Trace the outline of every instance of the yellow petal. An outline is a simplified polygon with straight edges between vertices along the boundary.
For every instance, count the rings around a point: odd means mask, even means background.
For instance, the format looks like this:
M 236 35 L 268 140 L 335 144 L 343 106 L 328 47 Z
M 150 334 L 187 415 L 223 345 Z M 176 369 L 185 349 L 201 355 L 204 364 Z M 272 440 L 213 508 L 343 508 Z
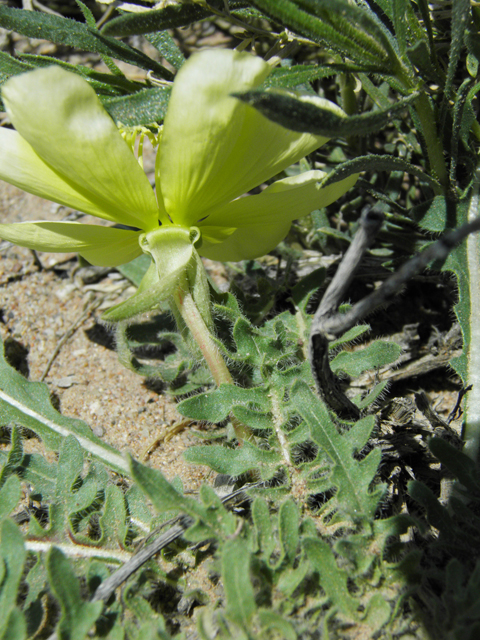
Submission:
M 145 174 L 109 116 L 103 108 L 93 90 L 84 79 L 57 66 L 53 66 L 16 76 L 7 81 L 2 89 L 2 97 L 10 117 L 16 129 L 46 164 L 86 200 L 92 202 L 105 218 L 145 229 L 156 228 L 158 216 L 158 209 L 153 191 Z M 44 197 L 48 197 L 48 184 Z
M 336 200 L 355 184 L 358 176 L 354 175 L 323 188 L 319 188 L 319 181 L 326 175 L 320 171 L 310 171 L 297 176 L 278 181 L 258 195 L 240 198 L 212 212 L 199 227 L 202 233 L 203 223 L 207 230 L 199 251 L 200 255 L 220 261 L 235 261 L 255 258 L 270 252 L 287 235 L 292 221 L 308 214 L 313 210 L 327 206 Z M 232 225 L 238 229 L 223 241 L 219 241 L 212 230 L 216 224 L 219 228 L 224 224 L 230 233 Z
M 65 253 L 78 252 L 91 264 L 99 266 L 116 266 L 131 261 L 142 253 L 138 240 L 140 232 L 93 225 L 87 225 L 74 222 L 48 222 L 40 221 L 11 224 L 0 224 L 0 238 L 7 240 L 17 245 L 41 251 Z
M 211 242 L 208 238 L 203 242 L 198 252 L 202 256 L 214 260 L 228 262 L 254 259 L 266 254 L 273 250 L 287 235 L 291 226 L 291 222 L 280 221 L 275 223 L 260 224 L 235 230 L 225 241 L 219 243 L 215 242 Z
M 27 192 L 77 210 L 105 219 L 112 220 L 112 218 L 83 193 L 74 188 L 72 184 L 61 177 L 37 155 L 30 145 L 15 130 L 0 128 L 0 178 Z
M 309 171 L 302 174 L 277 181 L 268 187 L 258 195 L 248 196 L 236 200 L 212 211 L 200 225 L 210 226 L 243 227 L 271 222 L 290 221 L 303 217 L 315 209 L 327 206 L 336 200 L 355 184 L 358 175 L 354 175 L 321 189 L 319 184 L 326 174 L 321 171 Z
M 196 53 L 184 64 L 176 77 L 165 122 L 156 179 L 164 196 L 165 206 L 175 224 L 197 225 L 206 211 L 234 199 L 277 174 L 324 143 L 326 138 L 290 131 L 268 120 L 255 109 L 232 97 L 232 93 L 248 91 L 261 84 L 271 68 L 262 60 L 249 54 L 228 50 L 213 50 Z

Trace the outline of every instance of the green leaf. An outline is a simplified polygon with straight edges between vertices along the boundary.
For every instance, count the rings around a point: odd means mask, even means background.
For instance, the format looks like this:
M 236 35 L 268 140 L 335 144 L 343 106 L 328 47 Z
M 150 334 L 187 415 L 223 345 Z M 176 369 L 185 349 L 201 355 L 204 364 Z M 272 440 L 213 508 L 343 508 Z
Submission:
M 294 3 L 290 0 L 251 0 L 251 4 L 285 27 L 316 42 L 320 42 L 345 55 L 358 64 L 369 65 L 371 71 L 382 73 L 394 73 L 399 63 L 390 37 L 364 4 L 362 8 L 342 0 L 298 0 Z
M 267 564 L 275 548 L 275 540 L 273 534 L 273 529 L 267 502 L 262 498 L 256 497 L 252 505 L 252 516 L 255 532 L 256 549 L 260 552 Z
M 274 122 L 291 130 L 330 137 L 361 136 L 376 132 L 391 124 L 392 120 L 400 117 L 407 107 L 417 96 L 416 94 L 400 100 L 386 109 L 380 109 L 360 115 L 342 116 L 330 109 L 319 106 L 307 97 L 295 97 L 289 94 L 271 91 L 250 91 L 240 94 L 233 94 L 237 98 L 259 110 L 263 115 Z
M 178 71 L 185 61 L 185 57 L 175 42 L 173 38 L 167 30 L 150 33 L 145 36 L 146 40 L 155 47 L 164 58 Z
M 5 424 L 17 424 L 30 429 L 40 437 L 48 448 L 58 450 L 64 438 L 73 435 L 85 451 L 93 455 L 115 470 L 123 474 L 128 473 L 128 465 L 115 449 L 106 444 L 92 433 L 87 424 L 79 420 L 63 416 L 52 407 L 48 387 L 44 383 L 28 381 L 6 362 L 3 351 L 3 345 L 0 341 L 0 420 Z
M 452 216 L 456 216 L 455 207 L 449 206 L 449 203 L 444 196 L 437 196 L 433 199 L 413 207 L 410 211 L 412 218 L 423 228 L 434 233 L 439 233 L 443 232 L 448 228 L 455 227 L 456 221 Z
M 205 517 L 205 510 L 201 504 L 190 498 L 188 498 L 174 488 L 172 484 L 168 482 L 160 471 L 145 466 L 130 457 L 129 461 L 131 466 L 132 477 L 142 490 L 151 500 L 156 510 L 160 513 L 166 511 L 183 512 L 194 517 Z
M 324 283 L 326 275 L 326 269 L 323 267 L 319 267 L 299 280 L 294 286 L 291 291 L 291 295 L 294 302 L 297 306 L 304 310 L 313 293 L 319 289 Z
M 408 482 L 408 492 L 413 499 L 426 509 L 428 521 L 430 525 L 436 528 L 444 535 L 452 540 L 456 538 L 455 524 L 447 510 L 444 506 L 440 504 L 432 490 L 422 483 L 416 480 Z
M 289 67 L 275 67 L 271 72 L 262 85 L 262 89 L 289 89 L 294 88 L 300 85 L 307 85 L 314 80 L 332 76 L 339 72 L 349 70 L 349 65 L 339 65 L 329 64 L 328 66 L 306 65 L 296 65 Z
M 62 615 L 58 625 L 59 640 L 84 640 L 102 612 L 103 602 L 83 602 L 80 592 L 80 586 L 68 560 L 58 548 L 54 547 L 48 553 L 46 562 L 50 586 L 61 607 Z
M 353 352 L 341 351 L 331 362 L 331 367 L 334 372 L 342 371 L 348 375 L 353 377 L 357 377 L 364 371 L 381 367 L 396 361 L 401 354 L 402 348 L 396 343 L 378 340 L 367 346 Z
M 86 51 L 103 54 L 147 70 L 151 70 L 170 81 L 174 76 L 161 65 L 141 52 L 120 41 L 91 30 L 86 24 L 82 24 L 74 20 L 42 12 L 22 10 L 0 5 L 0 26 L 6 29 L 15 31 L 20 34 L 32 38 L 38 38 L 39 36 L 56 44 L 69 46 Z
M 218 473 L 228 474 L 234 476 L 239 476 L 253 469 L 262 470 L 267 474 L 271 476 L 274 470 L 269 468 L 281 461 L 279 454 L 275 451 L 271 451 L 259 449 L 248 441 L 244 441 L 241 447 L 234 450 L 218 445 L 204 446 L 195 446 L 188 449 L 184 454 L 185 460 L 190 463 L 207 465 Z
M 99 97 L 105 109 L 116 122 L 126 126 L 146 125 L 163 121 L 166 113 L 171 91 L 170 85 L 163 87 L 155 87 L 141 90 L 131 95 L 115 97 Z
M 259 609 L 258 616 L 262 629 L 262 634 L 267 634 L 263 637 L 267 637 L 268 631 L 273 630 L 279 633 L 281 638 L 285 640 L 296 640 L 298 636 L 297 635 L 292 624 L 283 616 L 269 609 Z
M 24 545 L 23 538 L 19 529 L 12 521 L 7 519 L 3 521 L 1 528 L 0 555 L 0 561 L 1 565 L 0 570 L 0 583 L 0 610 L 1 614 L 0 621 L 0 638 L 3 638 L 8 629 L 10 615 L 14 612 L 17 600 L 19 586 L 26 557 L 26 551 Z M 16 627 L 18 628 L 17 614 L 14 614 Z
M 414 165 L 402 159 L 387 155 L 372 155 L 363 156 L 344 162 L 329 173 L 320 183 L 319 188 L 322 188 L 331 183 L 344 179 L 350 175 L 364 171 L 376 172 L 380 170 L 386 172 L 403 171 L 411 175 L 419 177 L 421 181 L 425 182 L 435 188 L 440 187 L 440 183 L 422 170 Z
M 463 435 L 465 442 L 464 452 L 476 459 L 480 444 L 480 402 L 478 394 L 479 386 L 476 382 L 480 365 L 480 291 L 477 284 L 480 280 L 480 238 L 478 233 L 468 235 L 466 240 L 451 251 L 442 266 L 442 270 L 454 272 L 457 278 L 458 290 L 458 302 L 454 308 L 462 330 L 464 349 L 460 356 L 452 359 L 450 363 L 462 379 L 464 385 L 473 384 L 472 390 L 467 394 L 464 419 L 464 430 Z M 465 198 L 459 203 L 447 202 L 447 225 L 454 228 L 479 217 L 480 173 L 477 172 L 474 184 Z
M 99 520 L 99 525 L 102 532 L 102 536 L 99 544 L 113 548 L 124 547 L 127 534 L 127 514 L 125 504 L 125 498 L 123 493 L 119 487 L 109 484 L 106 488 L 105 504 L 103 513 Z
M 95 18 L 91 10 L 80 0 L 76 0 L 77 4 L 79 7 L 85 19 L 87 26 L 94 32 L 98 32 Z M 101 54 L 102 60 L 113 75 L 125 77 L 122 72 L 110 57 L 103 54 Z
M 133 35 L 141 35 L 149 33 L 160 32 L 168 29 L 181 27 L 197 21 L 202 20 L 210 16 L 212 13 L 194 4 L 182 4 L 169 5 L 160 10 L 152 10 L 129 14 L 126 13 L 107 22 L 102 31 L 103 34 L 110 36 L 119 36 L 123 37 Z
M 3 51 L 0 51 L 0 84 L 2 84 L 11 77 L 32 70 L 34 67 L 13 57 L 9 54 Z
M 320 584 L 335 607 L 339 611 L 350 620 L 354 620 L 358 619 L 358 603 L 350 594 L 347 586 L 348 572 L 339 568 L 336 562 L 333 552 L 328 544 L 324 541 L 317 538 L 304 538 L 303 543 L 307 556 L 313 567 L 320 575 Z
M 149 33 L 159 32 L 184 26 L 202 20 L 211 16 L 213 11 L 200 7 L 197 3 L 182 3 L 168 5 L 162 9 L 148 10 L 137 13 L 125 13 L 121 16 L 107 22 L 103 29 L 103 33 L 113 36 L 143 35 Z M 241 0 L 229 0 L 228 5 L 230 11 L 248 6 L 249 3 Z M 209 0 L 208 4 L 219 13 L 225 10 L 224 0 Z
M 239 539 L 233 539 L 226 542 L 222 550 L 222 578 L 226 596 L 227 604 L 226 610 L 229 618 L 236 623 L 245 629 L 249 629 L 249 624 L 252 617 L 256 610 L 253 587 L 250 578 L 250 553 L 244 541 Z
M 297 553 L 299 541 L 299 511 L 297 506 L 292 499 L 288 499 L 281 505 L 279 513 L 279 530 L 280 544 L 282 551 L 282 561 L 284 557 L 289 564 L 293 566 Z
M 365 333 L 370 330 L 370 325 L 364 324 L 366 325 L 358 325 L 354 327 L 345 333 L 339 338 L 329 343 L 329 348 L 334 349 L 339 346 L 346 343 L 355 341 Z
M 341 511 L 346 513 L 355 520 L 365 518 L 370 520 L 374 515 L 383 493 L 383 487 L 377 486 L 372 492 L 370 488 L 381 460 L 381 449 L 374 449 L 366 457 L 359 461 L 354 458 L 354 454 L 361 450 L 365 443 L 369 429 L 373 430 L 374 422 L 371 418 L 367 421 L 361 421 L 356 430 L 355 426 L 348 432 L 342 435 L 330 418 L 328 411 L 323 403 L 317 398 L 303 381 L 298 381 L 292 388 L 292 403 L 310 428 L 311 437 L 323 450 L 333 462 L 333 468 L 327 481 L 337 489 L 335 499 Z
M 440 85 L 443 84 L 443 79 L 440 71 L 432 63 L 429 48 L 424 40 L 420 40 L 411 46 L 409 46 L 406 53 L 410 61 L 419 71 L 421 76 L 426 80 L 435 82 Z
M 54 498 L 55 492 L 55 487 L 57 475 L 57 465 L 54 463 L 49 463 L 41 454 L 26 454 L 23 459 L 21 467 L 17 469 L 17 473 L 24 481 L 29 483 L 33 488 L 32 493 L 32 497 L 48 502 Z
M 267 392 L 262 388 L 246 389 L 228 384 L 223 384 L 217 389 L 211 392 L 194 396 L 180 402 L 177 408 L 181 415 L 197 420 L 205 420 L 214 423 L 220 422 L 229 416 L 232 409 L 235 405 L 254 405 L 264 412 L 270 409 L 267 396 Z
M 0 521 L 8 517 L 15 508 L 20 500 L 21 496 L 21 486 L 19 478 L 14 475 L 10 475 L 0 490 Z
M 474 495 L 478 494 L 480 490 L 480 480 L 476 463 L 464 453 L 460 451 L 441 438 L 434 437 L 430 439 L 428 445 L 434 456 L 460 481 L 462 485 Z
M 22 612 L 17 609 L 13 609 L 9 616 L 4 634 L 1 636 L 1 640 L 23 640 L 27 638 L 27 628 L 25 618 Z
M 399 48 L 399 52 L 402 57 L 405 54 L 407 46 L 407 23 L 406 18 L 407 0 L 393 0 L 392 2 L 395 33 Z
M 130 280 L 134 285 L 138 287 L 151 264 L 152 264 L 152 260 L 150 256 L 146 254 L 143 254 L 130 262 L 119 266 L 117 269 L 122 275 Z
M 101 99 L 105 96 L 114 96 L 123 95 L 135 92 L 145 88 L 143 83 L 130 80 L 123 76 L 115 76 L 111 74 L 102 73 L 83 65 L 77 64 L 72 64 L 54 57 L 43 55 L 23 54 L 19 54 L 19 59 L 26 62 L 33 68 L 44 68 L 55 64 L 71 72 L 82 76 L 94 89 Z
M 442 124 L 445 120 L 449 101 L 451 97 L 455 75 L 463 46 L 464 38 L 470 15 L 470 0 L 455 0 L 452 6 L 451 16 L 450 47 L 448 58 L 448 63 L 447 74 L 444 87 L 442 110 L 440 118 Z
M 13 474 L 22 461 L 23 457 L 23 446 L 19 428 L 13 427 L 11 434 L 11 447 L 7 458 L 0 471 L 0 489 L 12 473 Z
M 372 596 L 367 605 L 364 618 L 362 620 L 363 623 L 372 629 L 372 632 L 378 632 L 383 626 L 387 624 L 391 617 L 392 613 L 390 606 L 380 592 Z

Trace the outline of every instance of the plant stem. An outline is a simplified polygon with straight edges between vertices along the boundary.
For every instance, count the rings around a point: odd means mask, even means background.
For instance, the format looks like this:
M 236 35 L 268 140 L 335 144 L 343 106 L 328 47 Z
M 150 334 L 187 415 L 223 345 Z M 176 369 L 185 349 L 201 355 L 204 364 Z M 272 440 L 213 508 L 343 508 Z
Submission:
M 423 134 L 426 143 L 430 166 L 433 176 L 444 186 L 445 190 L 448 188 L 448 174 L 443 152 L 440 136 L 437 130 L 435 117 L 427 95 L 423 91 L 415 102 L 415 107 L 422 126 Z
M 233 379 L 219 350 L 196 304 L 192 294 L 189 290 L 185 291 L 184 287 L 179 287 L 173 295 L 174 302 L 185 323 L 199 347 L 211 372 L 217 386 L 224 384 L 234 384 Z M 253 435 L 249 428 L 244 425 L 233 416 L 230 419 L 237 438 L 241 444 L 245 439 L 250 440 Z
M 467 394 L 464 420 L 463 437 L 465 442 L 464 452 L 477 462 L 480 444 L 480 321 L 478 314 L 480 307 L 480 293 L 479 289 L 480 267 L 480 237 L 475 233 L 467 237 L 466 246 L 469 279 L 470 331 L 468 350 L 468 373 L 467 384 L 472 385 L 471 391 Z M 478 219 L 480 204 L 480 170 L 477 170 L 477 177 L 471 198 L 468 214 L 468 223 Z

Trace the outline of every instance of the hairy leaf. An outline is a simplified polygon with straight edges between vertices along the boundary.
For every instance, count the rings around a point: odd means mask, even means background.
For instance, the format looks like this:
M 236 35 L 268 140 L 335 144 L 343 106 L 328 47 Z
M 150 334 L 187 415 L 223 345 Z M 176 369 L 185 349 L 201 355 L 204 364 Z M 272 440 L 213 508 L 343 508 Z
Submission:
M 267 118 L 289 129 L 330 137 L 355 136 L 362 136 L 381 130 L 395 118 L 399 118 L 406 108 L 417 96 L 413 95 L 398 101 L 386 109 L 379 109 L 365 114 L 349 116 L 342 116 L 326 108 L 321 107 L 307 96 L 296 96 L 286 93 L 274 92 L 251 91 L 240 94 L 234 94 L 237 98 L 259 110 Z
M 0 618 L 0 637 L 5 637 L 4 635 L 8 630 L 9 625 L 13 623 L 16 629 L 20 623 L 18 619 L 18 614 L 14 614 L 18 595 L 17 593 L 26 557 L 26 552 L 21 534 L 18 528 L 12 521 L 7 519 L 3 521 L 1 528 L 0 557 L 0 610 L 2 614 Z M 15 618 L 9 618 L 13 614 Z
M 93 455 L 115 470 L 121 473 L 128 473 L 128 466 L 125 461 L 114 448 L 106 444 L 94 435 L 88 426 L 80 420 L 64 417 L 51 406 L 49 390 L 46 384 L 38 382 L 31 382 L 26 379 L 6 362 L 3 352 L 3 344 L 0 343 L 0 421 L 4 424 L 18 424 L 34 431 L 45 443 L 51 449 L 58 450 L 64 438 L 73 435 L 85 451 Z
M 346 570 L 339 568 L 333 553 L 329 545 L 323 540 L 311 538 L 305 538 L 303 542 L 307 555 L 315 570 L 319 573 L 322 586 L 328 596 L 339 611 L 350 620 L 355 620 L 358 616 L 358 603 L 349 593 L 347 586 L 348 574 Z
M 103 106 L 115 121 L 125 126 L 129 126 L 146 125 L 158 122 L 162 122 L 166 113 L 171 91 L 171 87 L 159 87 L 147 88 L 128 96 L 110 97 L 104 97 L 100 96 Z
M 346 55 L 358 64 L 369 65 L 370 70 L 382 73 L 391 73 L 398 63 L 390 38 L 374 18 L 366 5 L 362 8 L 342 0 L 337 0 L 333 3 L 325 0 L 297 0 L 297 4 L 290 0 L 250 0 L 253 5 L 284 26 L 301 35 L 328 46 Z
M 250 554 L 246 545 L 243 540 L 237 539 L 226 541 L 222 551 L 222 575 L 227 601 L 227 614 L 230 619 L 244 628 L 248 628 L 250 620 L 255 612 L 256 608 L 253 589 L 250 578 L 249 570 L 250 560 Z
M 370 345 L 353 352 L 343 351 L 338 354 L 331 362 L 331 367 L 333 372 L 342 371 L 348 375 L 355 377 L 359 376 L 362 372 L 392 363 L 398 359 L 402 351 L 401 347 L 395 343 L 377 340 Z
M 370 488 L 375 476 L 381 457 L 380 449 L 372 450 L 363 460 L 359 461 L 354 458 L 353 454 L 364 446 L 366 435 L 374 426 L 373 417 L 366 422 L 362 421 L 352 428 L 345 434 L 340 434 L 329 416 L 326 408 L 320 400 L 315 396 L 304 382 L 298 381 L 292 390 L 292 401 L 298 412 L 307 423 L 310 429 L 312 438 L 323 450 L 333 462 L 333 468 L 329 480 L 337 489 L 336 502 L 341 510 L 347 513 L 354 519 L 372 518 L 377 508 L 383 492 L 382 487 L 377 486 L 372 492 Z
M 42 12 L 30 11 L 8 7 L 0 4 L 0 26 L 6 29 L 15 31 L 19 34 L 33 38 L 41 37 L 54 43 L 74 47 L 81 50 L 103 54 L 140 67 L 147 70 L 152 70 L 169 81 L 173 76 L 164 67 L 141 52 L 120 41 L 91 30 L 88 26 L 67 18 Z
M 79 582 L 73 571 L 67 558 L 58 548 L 53 547 L 47 555 L 47 568 L 50 586 L 61 607 L 62 615 L 58 626 L 60 639 L 67 638 L 71 640 L 84 640 L 97 619 L 101 614 L 103 607 L 103 602 L 90 603 L 82 601 Z

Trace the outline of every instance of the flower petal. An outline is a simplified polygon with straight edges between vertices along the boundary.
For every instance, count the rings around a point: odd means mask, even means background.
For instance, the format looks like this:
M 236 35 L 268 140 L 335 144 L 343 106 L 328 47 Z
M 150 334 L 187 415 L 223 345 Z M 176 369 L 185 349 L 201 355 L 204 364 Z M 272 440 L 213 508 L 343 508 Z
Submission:
M 231 93 L 248 91 L 262 83 L 271 68 L 262 60 L 249 54 L 227 50 L 215 50 L 196 53 L 184 64 L 176 77 L 165 122 L 156 180 L 161 186 L 167 211 L 175 224 L 197 225 L 206 211 L 241 195 L 275 175 L 324 143 L 328 138 L 290 131 L 268 120 L 255 109 L 232 97 Z M 336 105 L 331 106 L 343 113 Z
M 261 194 L 240 198 L 214 211 L 205 221 L 206 233 L 204 238 L 202 224 L 199 225 L 203 242 L 199 249 L 200 256 L 222 261 L 235 261 L 255 258 L 270 252 L 286 236 L 293 220 L 304 216 L 314 210 L 331 204 L 355 184 L 358 176 L 354 175 L 323 188 L 319 188 L 319 181 L 326 175 L 320 171 L 310 171 L 299 175 L 281 180 L 266 188 Z M 229 232 L 233 224 L 238 229 L 222 242 L 220 232 L 215 236 L 213 229 L 216 225 L 226 227 Z
M 30 145 L 15 130 L 0 128 L 0 178 L 22 190 L 80 211 L 102 218 L 111 219 L 98 206 L 61 177 L 37 155 Z
M 45 163 L 86 200 L 93 203 L 104 218 L 147 230 L 158 226 L 158 208 L 153 191 L 145 174 L 88 83 L 77 75 L 55 66 L 16 76 L 7 81 L 2 89 L 2 97 L 15 128 Z
M 275 182 L 259 194 L 240 198 L 230 203 L 213 210 L 199 226 L 200 230 L 204 226 L 246 227 L 270 222 L 291 221 L 304 216 L 316 209 L 327 206 L 336 200 L 355 184 L 359 175 L 353 175 L 320 189 L 319 184 L 326 174 L 321 171 L 309 171 L 304 173 Z
M 102 266 L 116 266 L 130 261 L 142 253 L 138 240 L 140 232 L 95 225 L 87 225 L 74 222 L 48 222 L 40 221 L 9 224 L 0 224 L 0 238 L 7 240 L 17 245 L 41 251 L 66 253 L 78 252 L 93 265 Z
M 207 238 L 202 244 L 198 252 L 202 256 L 214 260 L 229 262 L 254 259 L 266 254 L 272 250 L 285 238 L 289 231 L 291 225 L 291 221 L 281 221 L 279 222 L 255 225 L 245 228 L 238 229 L 223 242 L 219 243 L 213 242 L 209 242 Z

